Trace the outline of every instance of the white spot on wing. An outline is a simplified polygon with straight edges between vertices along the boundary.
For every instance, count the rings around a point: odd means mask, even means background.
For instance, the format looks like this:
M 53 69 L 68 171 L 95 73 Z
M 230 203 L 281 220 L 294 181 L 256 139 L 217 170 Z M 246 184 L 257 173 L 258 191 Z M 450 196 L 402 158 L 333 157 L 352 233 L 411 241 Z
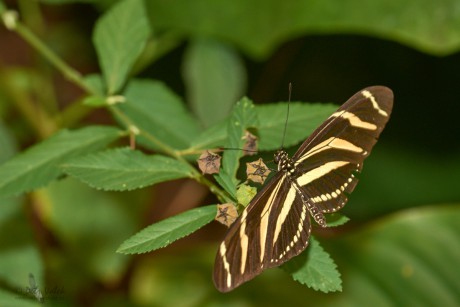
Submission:
M 241 224 L 240 231 L 240 236 L 241 256 L 240 273 L 244 275 L 246 263 L 248 251 L 248 237 L 246 233 L 245 234 L 246 222 L 247 210 L 244 210 L 242 214 L 242 218 L 240 219 L 244 222 Z
M 348 141 L 335 137 L 331 137 L 326 140 L 315 146 L 297 160 L 295 163 L 297 165 L 303 161 L 311 156 L 332 148 L 350 151 L 358 153 L 362 153 L 363 149 L 359 147 Z M 374 124 L 375 128 L 376 130 L 376 126 Z
M 350 112 L 344 111 L 339 111 L 341 112 L 336 112 L 331 115 L 330 117 L 340 117 L 349 121 L 351 126 L 368 130 L 375 130 L 378 128 L 375 124 L 363 121 L 357 116 L 354 114 Z
M 386 112 L 380 108 L 375 98 L 368 90 L 366 90 L 362 91 L 362 93 L 365 98 L 369 98 L 371 101 L 374 108 L 374 109 L 378 110 L 379 114 L 380 114 L 386 117 L 388 116 L 387 112 Z
M 343 139 L 338 138 L 334 138 L 329 145 L 331 147 L 359 153 L 363 152 L 363 149 L 357 146 L 350 142 Z
M 260 230 L 260 263 L 263 263 L 263 261 L 265 254 L 265 246 L 267 238 L 268 226 L 268 222 L 270 215 L 271 209 L 274 201 L 286 177 L 284 175 L 279 181 L 273 190 L 264 208 L 261 213 Z
M 327 174 L 332 171 L 350 163 L 351 162 L 345 161 L 332 161 L 334 162 L 329 162 L 307 172 L 301 176 L 297 179 L 297 183 L 301 186 L 302 186 L 306 185 L 319 178 Z
M 224 242 L 223 242 L 220 247 L 220 252 L 224 266 L 224 268 L 227 274 L 227 287 L 230 288 L 231 286 L 231 279 L 232 279 L 230 271 L 230 266 L 226 258 L 226 247 Z
M 276 242 L 281 231 L 281 228 L 287 216 L 290 211 L 295 199 L 296 193 L 296 189 L 292 186 L 289 191 L 284 202 L 280 213 L 278 217 L 274 233 L 273 243 L 273 247 L 274 246 Z

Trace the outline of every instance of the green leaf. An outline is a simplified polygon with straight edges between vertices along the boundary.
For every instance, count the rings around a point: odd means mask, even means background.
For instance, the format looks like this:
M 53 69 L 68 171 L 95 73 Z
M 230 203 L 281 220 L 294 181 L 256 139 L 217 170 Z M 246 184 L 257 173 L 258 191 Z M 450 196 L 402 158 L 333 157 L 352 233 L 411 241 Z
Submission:
M 341 238 L 328 242 L 327 246 L 337 262 L 343 275 L 343 283 L 346 290 L 341 295 L 318 298 L 321 305 L 336 306 L 339 301 L 342 306 L 358 306 L 365 305 L 370 301 L 379 306 L 388 305 L 409 306 L 455 306 L 460 299 L 460 293 L 458 289 L 458 278 L 460 271 L 458 264 L 458 256 L 460 252 L 460 204 L 444 206 L 439 205 L 428 207 L 405 210 L 378 220 Z
M 119 0 L 40 0 L 40 2 L 48 4 L 61 4 L 82 3 L 90 3 L 99 8 L 100 10 L 105 9 L 109 7 L 117 2 L 121 1 Z
M 31 272 L 35 277 L 37 283 L 43 286 L 44 269 L 41 256 L 36 246 L 36 237 L 28 216 L 23 210 L 16 210 L 5 216 L 3 206 L 4 204 L 2 200 L 2 218 L 0 221 L 0 244 L 1 248 L 0 259 L 0 279 L 4 285 L 8 285 L 15 288 L 19 287 L 24 290 L 28 283 L 28 276 Z
M 453 200 L 460 200 L 460 191 L 458 183 L 460 176 L 460 160 L 456 154 L 436 156 L 429 152 L 417 149 L 410 150 L 402 147 L 397 144 L 393 146 L 387 146 L 383 143 L 379 143 L 369 158 L 365 161 L 358 188 L 354 191 L 349 204 L 344 208 L 346 215 L 354 220 L 365 220 L 410 207 L 433 203 L 447 203 Z
M 293 279 L 315 290 L 325 292 L 325 293 L 338 291 L 342 290 L 340 274 L 337 270 L 337 266 L 326 251 L 321 247 L 318 241 L 311 236 L 309 246 L 303 253 L 293 258 L 281 267 L 290 274 Z
M 327 214 L 326 216 L 327 222 L 327 226 L 330 227 L 335 227 L 343 225 L 349 221 L 350 219 L 347 217 L 339 213 L 334 213 L 330 214 Z
M 104 97 L 106 93 L 106 91 L 102 76 L 99 74 L 89 74 L 84 77 L 84 83 L 92 90 L 94 95 L 95 94 Z
M 236 101 L 242 97 L 245 89 L 246 81 L 245 69 L 242 62 L 235 51 L 228 46 L 216 41 L 201 39 L 196 39 L 189 46 L 185 55 L 183 69 L 184 80 L 186 85 L 188 99 L 195 114 L 204 126 L 209 126 L 221 121 L 229 115 L 232 108 Z
M 335 104 L 313 104 L 307 103 L 291 102 L 287 127 L 284 143 L 284 147 L 289 147 L 297 144 L 303 141 L 325 120 L 338 108 Z M 259 150 L 273 150 L 281 148 L 285 123 L 287 116 L 287 103 L 278 103 L 272 104 L 261 105 L 257 107 L 258 118 L 260 122 L 259 130 L 260 139 Z
M 309 34 L 341 34 L 346 33 L 376 36 L 400 42 L 423 51 L 439 55 L 444 55 L 457 51 L 460 46 L 460 12 L 457 8 L 457 0 L 436 1 L 428 0 L 410 0 L 406 1 L 394 0 L 367 1 L 357 0 L 305 1 L 300 0 L 290 1 L 288 5 L 280 1 L 265 1 L 225 0 L 221 1 L 203 0 L 176 0 L 172 1 L 146 1 L 147 12 L 154 28 L 158 30 L 176 31 L 194 37 L 207 37 L 216 38 L 233 43 L 254 57 L 266 57 L 282 43 Z
M 43 289 L 43 270 L 44 270 L 40 254 L 37 248 L 30 244 L 25 245 L 15 246 L 14 247 L 2 245 L 2 253 L 0 253 L 0 277 L 3 281 L 7 281 L 11 285 L 25 289 L 28 285 L 28 277 L 31 272 L 34 276 L 36 281 Z M 9 232 L 8 235 L 11 236 L 18 234 Z M 32 234 L 29 238 L 32 239 Z
M 254 109 L 254 106 L 248 98 L 242 98 L 235 106 L 227 127 L 228 139 L 225 145 L 228 148 L 237 148 L 235 149 L 243 148 L 245 132 L 248 128 L 257 126 L 257 114 Z M 243 150 L 226 150 L 223 155 L 221 171 L 214 177 L 221 183 L 227 183 L 222 187 L 236 200 L 236 186 L 239 182 L 236 178 L 236 173 L 239 166 L 239 159 L 243 154 Z
M 121 136 L 120 130 L 111 127 L 95 126 L 92 126 L 73 131 L 63 130 L 44 141 L 33 146 L 24 152 L 14 157 L 0 166 L 0 193 L 1 197 L 15 195 L 26 192 L 45 185 L 59 176 L 62 173 L 58 166 L 70 158 L 100 149 Z
M 150 80 L 133 80 L 128 86 L 126 93 L 127 102 L 119 105 L 124 114 L 141 130 L 145 131 L 154 137 L 160 142 L 177 149 L 181 149 L 189 147 L 191 140 L 197 137 L 200 131 L 199 125 L 196 121 L 186 109 L 182 100 L 161 82 Z M 152 141 L 140 136 L 139 141 L 144 145 L 152 149 L 160 149 Z
M 117 252 L 127 254 L 135 254 L 149 252 L 166 246 L 177 240 L 194 232 L 214 219 L 217 210 L 215 205 L 210 205 L 208 206 L 192 209 L 149 226 L 127 240 L 118 248 Z
M 54 270 L 59 270 L 63 276 L 72 276 L 72 280 L 78 279 L 83 275 L 90 273 L 99 280 L 108 281 L 119 280 L 125 272 L 129 259 L 113 252 L 119 244 L 121 238 L 128 236 L 136 230 L 137 221 L 141 218 L 141 212 L 138 208 L 142 202 L 138 202 L 133 192 L 126 193 L 126 203 L 120 193 L 110 193 L 95 190 L 70 177 L 66 179 L 54 182 L 45 189 L 39 191 L 42 199 L 46 199 L 49 209 L 46 221 L 48 227 L 59 240 L 61 247 L 65 252 L 61 256 L 72 255 L 60 264 L 65 266 L 58 269 L 54 266 Z
M 85 97 L 82 103 L 85 105 L 92 107 L 102 107 L 107 106 L 107 103 L 105 98 L 100 96 L 89 96 Z
M 223 146 L 226 142 L 227 138 L 227 134 L 228 118 L 221 121 L 208 128 L 198 135 L 192 140 L 191 145 L 189 149 L 193 151 L 197 150 L 201 150 L 219 147 Z
M 11 134 L 6 126 L 4 126 L 3 122 L 0 121 L 0 149 L 1 147 L 0 154 L 0 163 L 1 163 L 7 160 L 13 156 L 17 151 L 17 147 L 16 143 Z
M 119 2 L 114 6 L 101 18 L 97 22 L 94 31 L 93 40 L 99 59 L 101 67 L 105 80 L 108 95 L 115 94 L 122 86 L 126 80 L 130 69 L 142 51 L 150 34 L 148 19 L 146 17 L 142 0 L 125 0 Z
M 25 296 L 24 297 L 20 296 L 15 292 L 9 292 L 6 290 L 0 289 L 0 302 L 1 306 L 5 306 L 26 307 L 36 307 L 43 306 L 43 303 L 39 302 L 38 300 L 34 300 L 33 296 L 29 296 L 25 293 L 26 291 L 26 287 L 28 287 L 28 283 L 24 283 L 20 289 L 22 291 L 24 291 L 20 294 Z M 23 279 L 27 281 L 27 276 Z
M 4 1 L 0 1 L 0 13 L 3 14 L 7 9 L 3 2 Z
M 303 141 L 329 116 L 339 107 L 332 104 L 309 103 L 291 102 L 289 118 L 285 139 L 285 147 L 289 147 L 297 144 Z M 255 109 L 259 119 L 258 132 L 260 136 L 259 145 L 259 150 L 264 151 L 275 150 L 281 148 L 282 137 L 287 114 L 287 103 L 273 103 L 275 104 L 256 105 Z M 193 140 L 191 148 L 195 150 L 224 146 L 227 139 L 227 130 L 228 120 L 225 120 L 207 129 Z
M 17 146 L 10 132 L 6 126 L 0 121 L 0 148 L 3 150 L 0 150 L 0 163 L 3 163 L 15 155 L 17 151 Z M 20 203 L 21 199 L 18 197 L 10 197 L 2 200 L 1 199 L 0 221 L 0 225 L 21 209 Z
M 236 192 L 236 196 L 238 203 L 246 207 L 255 196 L 257 193 L 257 189 L 254 187 L 244 184 L 240 184 L 242 185 L 239 185 L 237 190 Z
M 105 190 L 122 191 L 137 189 L 152 185 L 157 183 L 180 178 L 191 177 L 191 167 L 185 163 L 165 156 L 157 155 L 148 156 L 139 151 L 128 149 L 130 148 L 119 148 L 75 158 L 62 166 L 64 171 L 68 174 L 86 183 L 92 187 Z

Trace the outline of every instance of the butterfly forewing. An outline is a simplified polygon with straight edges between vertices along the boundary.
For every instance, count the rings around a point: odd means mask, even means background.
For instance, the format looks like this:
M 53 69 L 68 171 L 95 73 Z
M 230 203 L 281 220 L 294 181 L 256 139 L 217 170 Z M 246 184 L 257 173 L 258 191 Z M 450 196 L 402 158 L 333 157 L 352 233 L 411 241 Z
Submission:
M 294 166 L 290 165 L 289 160 L 280 161 L 289 166 L 278 167 L 280 170 L 271 180 L 255 197 L 229 230 L 217 253 L 214 270 L 214 282 L 218 290 L 226 292 L 253 278 L 267 268 L 278 266 L 303 251 L 308 244 L 311 229 L 310 214 L 322 226 L 324 226 L 322 212 L 333 212 L 341 208 L 346 203 L 348 194 L 352 192 L 358 181 L 356 174 L 361 171 L 364 158 L 368 156 L 390 116 L 393 102 L 393 95 L 390 89 L 380 86 L 365 88 L 353 96 L 323 123 L 300 147 L 292 159 Z
M 302 190 L 317 207 L 324 212 L 334 212 L 344 206 L 347 200 L 347 195 L 353 191 L 358 181 L 356 174 L 361 171 L 364 159 L 369 155 L 380 134 L 388 120 L 391 113 L 393 102 L 393 95 L 390 89 L 380 86 L 373 86 L 365 89 L 355 94 L 324 122 L 301 146 L 292 159 L 296 160 L 296 165 L 299 175 L 297 181 Z

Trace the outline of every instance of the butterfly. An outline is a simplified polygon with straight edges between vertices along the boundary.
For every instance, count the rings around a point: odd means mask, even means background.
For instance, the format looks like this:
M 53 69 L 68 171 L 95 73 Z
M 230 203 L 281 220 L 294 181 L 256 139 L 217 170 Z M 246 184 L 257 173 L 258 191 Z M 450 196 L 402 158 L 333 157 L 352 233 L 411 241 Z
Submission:
M 222 292 L 227 292 L 252 279 L 266 269 L 279 266 L 307 249 L 312 227 L 311 217 L 320 227 L 327 227 L 325 214 L 336 212 L 346 204 L 349 195 L 354 189 L 358 181 L 357 174 L 361 172 L 364 159 L 368 156 L 389 119 L 393 104 L 393 92 L 389 88 L 382 86 L 372 86 L 364 89 L 355 94 L 314 131 L 301 145 L 291 159 L 285 150 L 278 150 L 274 156 L 278 171 L 253 199 L 231 226 L 219 248 L 216 256 L 213 277 L 216 288 Z

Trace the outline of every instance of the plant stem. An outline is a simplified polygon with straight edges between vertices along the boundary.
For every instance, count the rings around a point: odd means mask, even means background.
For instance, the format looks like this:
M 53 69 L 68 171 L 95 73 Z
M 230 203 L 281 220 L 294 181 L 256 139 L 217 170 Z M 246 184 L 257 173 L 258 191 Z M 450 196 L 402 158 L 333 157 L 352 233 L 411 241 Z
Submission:
M 180 152 L 165 144 L 159 140 L 151 134 L 143 130 L 139 129 L 141 135 L 157 146 L 160 150 L 162 152 L 188 165 L 192 172 L 192 178 L 202 184 L 206 185 L 210 190 L 214 194 L 218 197 L 220 201 L 225 202 L 233 202 L 229 195 L 200 173 L 180 154 Z M 135 127 L 135 125 L 128 116 L 127 116 L 115 105 L 111 105 L 110 109 L 114 114 L 117 117 L 121 120 L 126 127 Z
M 87 92 L 92 93 L 91 88 L 86 85 L 80 73 L 71 67 L 60 58 L 32 32 L 17 19 L 13 27 L 9 27 L 9 29 L 15 31 L 27 42 L 33 47 L 41 54 L 53 65 L 70 81 L 76 84 L 81 88 Z M 4 14 L 11 13 L 10 11 Z

